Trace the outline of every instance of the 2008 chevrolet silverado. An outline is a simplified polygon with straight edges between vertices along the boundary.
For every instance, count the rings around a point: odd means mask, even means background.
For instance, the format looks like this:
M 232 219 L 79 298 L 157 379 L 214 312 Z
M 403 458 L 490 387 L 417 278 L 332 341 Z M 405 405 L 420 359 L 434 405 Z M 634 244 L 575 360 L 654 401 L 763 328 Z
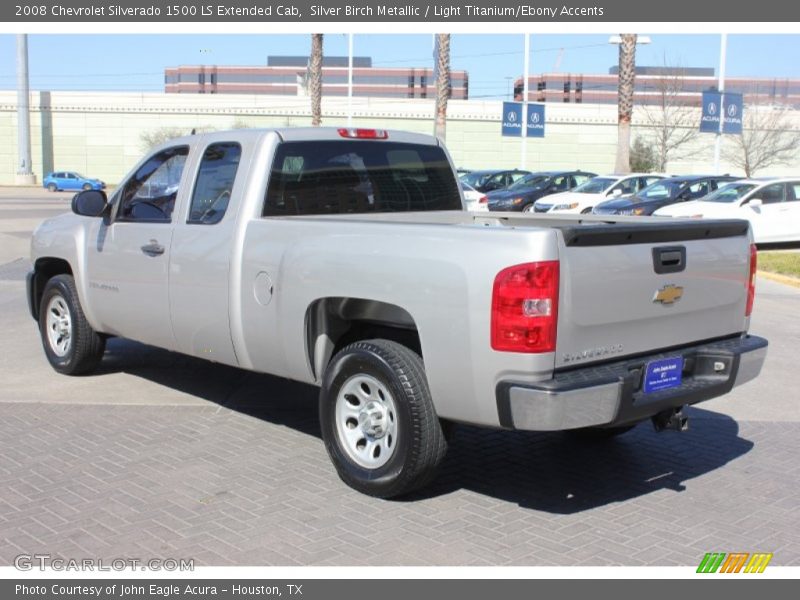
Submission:
M 481 216 L 465 212 L 451 159 L 435 137 L 370 129 L 296 129 L 223 131 L 179 139 L 157 148 L 131 171 L 108 201 L 102 191 L 83 191 L 73 198 L 73 212 L 45 221 L 34 233 L 27 297 L 50 364 L 62 374 L 88 373 L 100 363 L 108 336 L 122 336 L 190 355 L 321 386 L 319 413 L 325 446 L 342 480 L 359 491 L 385 498 L 402 494 L 428 483 L 446 452 L 445 424 L 457 422 L 517 430 L 575 430 L 611 436 L 651 417 L 658 428 L 684 426 L 682 407 L 718 396 L 759 375 L 768 342 L 747 334 L 753 302 L 756 253 L 746 221 L 669 221 L 646 218 L 541 215 Z

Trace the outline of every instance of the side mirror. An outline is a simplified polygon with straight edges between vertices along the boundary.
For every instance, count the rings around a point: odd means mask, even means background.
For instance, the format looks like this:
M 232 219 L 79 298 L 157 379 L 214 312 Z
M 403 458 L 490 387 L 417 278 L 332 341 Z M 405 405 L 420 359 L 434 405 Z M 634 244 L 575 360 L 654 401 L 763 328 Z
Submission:
M 760 198 L 752 198 L 746 203 L 752 208 L 757 208 L 762 206 L 764 201 Z
M 105 192 L 97 190 L 85 190 L 75 194 L 72 200 L 72 211 L 76 214 L 89 217 L 99 217 L 104 213 L 108 204 Z

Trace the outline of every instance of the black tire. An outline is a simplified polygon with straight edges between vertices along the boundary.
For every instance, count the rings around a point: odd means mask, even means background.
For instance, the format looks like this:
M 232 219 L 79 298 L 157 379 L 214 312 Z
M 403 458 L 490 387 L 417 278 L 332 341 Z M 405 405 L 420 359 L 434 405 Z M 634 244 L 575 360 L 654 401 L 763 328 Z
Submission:
M 60 373 L 70 375 L 78 375 L 88 373 L 94 370 L 102 358 L 105 348 L 105 338 L 97 334 L 88 323 L 82 310 L 72 275 L 62 274 L 52 278 L 47 282 L 41 300 L 39 314 L 39 326 L 41 338 L 46 357 L 53 368 Z M 68 334 L 66 342 L 58 343 L 58 316 L 61 312 L 69 318 L 62 331 Z
M 326 449 L 341 479 L 352 488 L 367 495 L 383 498 L 397 497 L 423 487 L 432 480 L 446 453 L 447 445 L 443 431 L 433 406 L 422 360 L 418 354 L 397 342 L 381 339 L 354 342 L 341 350 L 331 361 L 324 375 L 321 389 L 319 408 L 322 435 Z M 387 390 L 394 411 L 388 413 L 395 431 L 395 440 L 388 434 L 385 443 L 394 443 L 385 463 L 373 468 L 359 464 L 353 456 L 358 450 L 349 446 L 340 433 L 343 424 L 337 425 L 337 402 L 345 402 L 347 385 L 364 377 L 373 378 L 381 389 Z M 356 437 L 361 436 L 377 446 L 378 440 L 362 432 L 361 413 L 351 427 Z M 363 403 L 362 412 L 368 406 L 365 400 L 355 399 Z
M 92 185 L 87 183 L 82 185 L 82 190 L 87 191 L 92 189 Z
M 47 189 L 51 192 L 56 192 L 57 190 L 58 189 L 56 184 L 51 182 L 47 185 Z
M 598 442 L 612 439 L 628 432 L 634 428 L 638 423 L 614 427 L 591 427 L 569 430 L 564 432 L 576 438 L 588 441 L 596 441 Z
M 592 211 L 593 207 L 588 207 L 581 211 L 581 214 L 590 214 Z
M 526 213 L 533 213 L 535 212 L 535 208 L 534 203 L 529 203 L 522 208 L 521 212 Z

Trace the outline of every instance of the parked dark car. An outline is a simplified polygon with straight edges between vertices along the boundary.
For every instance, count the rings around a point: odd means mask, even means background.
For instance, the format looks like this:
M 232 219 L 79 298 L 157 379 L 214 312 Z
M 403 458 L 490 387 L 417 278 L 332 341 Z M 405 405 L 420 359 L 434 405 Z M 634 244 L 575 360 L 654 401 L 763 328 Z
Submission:
M 546 171 L 527 174 L 504 190 L 497 191 L 488 193 L 489 211 L 512 211 L 535 212 L 535 201 L 547 195 L 568 191 L 596 176 L 596 174 L 582 171 Z
M 665 206 L 681 202 L 700 199 L 728 182 L 740 179 L 729 175 L 695 175 L 665 178 L 654 183 L 634 195 L 623 198 L 609 200 L 598 204 L 593 210 L 593 214 L 618 215 L 652 215 L 654 211 Z
M 529 171 L 514 169 L 510 170 L 484 170 L 472 171 L 459 177 L 462 182 L 466 183 L 476 190 L 484 193 L 496 190 L 504 189 L 530 173 Z

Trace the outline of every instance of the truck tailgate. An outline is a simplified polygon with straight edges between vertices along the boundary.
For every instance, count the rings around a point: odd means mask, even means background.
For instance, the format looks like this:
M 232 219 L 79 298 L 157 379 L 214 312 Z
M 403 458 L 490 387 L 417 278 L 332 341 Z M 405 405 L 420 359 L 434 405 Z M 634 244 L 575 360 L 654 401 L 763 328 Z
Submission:
M 738 221 L 686 221 L 627 225 L 588 225 L 562 229 L 561 241 L 561 293 L 555 368 L 569 367 L 653 351 L 736 334 L 746 329 L 746 309 L 750 254 L 747 222 Z

